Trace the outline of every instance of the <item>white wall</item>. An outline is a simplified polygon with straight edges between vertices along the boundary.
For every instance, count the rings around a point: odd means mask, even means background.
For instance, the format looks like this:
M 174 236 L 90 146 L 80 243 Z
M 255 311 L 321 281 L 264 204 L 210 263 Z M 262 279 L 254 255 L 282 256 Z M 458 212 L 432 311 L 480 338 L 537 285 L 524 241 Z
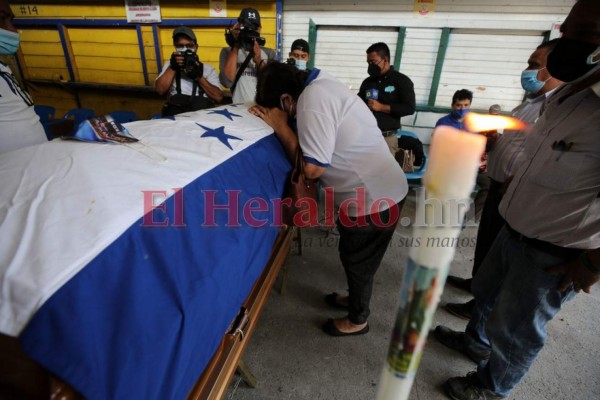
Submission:
M 478 0 L 437 0 L 435 12 L 425 16 L 413 12 L 414 1 L 382 0 L 367 1 L 337 0 L 324 2 L 313 0 L 283 0 L 283 56 L 286 57 L 292 42 L 299 37 L 308 40 L 310 19 L 318 26 L 315 65 L 333 74 L 354 91 L 358 90 L 363 79 L 367 77 L 366 50 L 370 44 L 380 41 L 386 42 L 390 48 L 393 62 L 399 26 L 407 27 L 400 71 L 413 79 L 418 105 L 427 105 L 442 28 L 447 27 L 452 29 L 435 105 L 439 107 L 449 107 L 454 90 L 466 88 L 474 92 L 473 108 L 486 111 L 491 104 L 500 104 L 503 110 L 509 111 L 520 103 L 524 95 L 520 85 L 520 73 L 526 66 L 527 59 L 536 46 L 542 42 L 544 32 L 549 31 L 553 23 L 563 21 L 575 0 L 530 0 L 526 2 L 517 0 L 492 1 Z M 426 143 L 429 139 L 430 127 L 443 114 L 423 113 L 403 119 L 403 126 L 417 132 Z M 416 117 L 416 127 L 411 127 Z

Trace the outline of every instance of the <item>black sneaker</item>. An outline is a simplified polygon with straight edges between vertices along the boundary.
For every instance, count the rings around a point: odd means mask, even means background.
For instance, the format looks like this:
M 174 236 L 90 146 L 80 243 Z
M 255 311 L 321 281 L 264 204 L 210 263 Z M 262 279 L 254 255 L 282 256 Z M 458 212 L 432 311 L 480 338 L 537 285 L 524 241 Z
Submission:
M 447 303 L 444 307 L 448 312 L 458 317 L 469 320 L 475 305 L 475 300 L 473 299 L 466 303 Z
M 478 364 L 483 361 L 488 360 L 490 356 L 490 351 L 478 351 L 468 348 L 464 343 L 464 332 L 458 332 L 444 326 L 440 325 L 434 329 L 434 335 L 438 341 L 447 347 L 458 351 L 462 353 Z
M 501 399 L 505 398 L 483 387 L 479 381 L 475 372 L 471 372 L 465 377 L 455 377 L 447 380 L 444 385 L 445 392 L 452 400 L 495 400 Z
M 446 282 L 452 286 L 463 290 L 467 292 L 471 293 L 471 288 L 472 278 L 464 279 L 466 278 L 461 278 L 457 276 L 449 275 Z

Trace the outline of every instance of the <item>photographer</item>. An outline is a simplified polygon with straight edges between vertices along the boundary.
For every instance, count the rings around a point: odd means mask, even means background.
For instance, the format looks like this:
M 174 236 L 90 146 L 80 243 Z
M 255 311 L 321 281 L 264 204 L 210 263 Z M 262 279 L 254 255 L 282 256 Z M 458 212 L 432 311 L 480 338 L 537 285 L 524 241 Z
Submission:
M 166 63 L 161 73 L 155 81 L 155 89 L 160 95 L 168 94 L 167 101 L 163 107 L 162 116 L 170 116 L 190 111 L 194 111 L 214 107 L 215 103 L 222 102 L 223 96 L 216 71 L 213 67 L 200 61 L 196 53 L 198 48 L 196 36 L 190 27 L 180 26 L 173 31 L 173 43 L 176 50 L 172 53 L 170 61 Z
M 261 47 L 265 44 L 264 38 L 260 37 L 261 25 L 258 10 L 251 8 L 244 8 L 241 12 L 237 22 L 225 33 L 226 41 L 229 46 L 222 49 L 220 55 L 220 81 L 223 86 L 231 89 L 233 103 L 254 101 L 258 72 L 270 60 L 276 60 L 276 53 L 273 49 Z

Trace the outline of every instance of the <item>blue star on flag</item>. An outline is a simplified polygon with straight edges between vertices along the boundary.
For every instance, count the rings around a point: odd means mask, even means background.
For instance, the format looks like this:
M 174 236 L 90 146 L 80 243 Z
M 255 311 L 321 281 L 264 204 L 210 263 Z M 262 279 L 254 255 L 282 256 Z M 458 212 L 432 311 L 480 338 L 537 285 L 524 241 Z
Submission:
M 233 121 L 233 117 L 243 117 L 240 115 L 232 113 L 227 109 L 223 109 L 221 110 L 217 110 L 209 112 L 207 113 L 210 114 L 217 114 L 222 115 L 229 119 L 229 120 Z
M 241 140 L 243 139 L 230 135 L 226 134 L 224 130 L 224 126 L 214 129 L 209 128 L 197 123 L 197 125 L 206 130 L 206 132 L 200 137 L 215 137 L 224 144 L 231 150 L 233 150 L 232 146 L 228 142 L 230 139 Z

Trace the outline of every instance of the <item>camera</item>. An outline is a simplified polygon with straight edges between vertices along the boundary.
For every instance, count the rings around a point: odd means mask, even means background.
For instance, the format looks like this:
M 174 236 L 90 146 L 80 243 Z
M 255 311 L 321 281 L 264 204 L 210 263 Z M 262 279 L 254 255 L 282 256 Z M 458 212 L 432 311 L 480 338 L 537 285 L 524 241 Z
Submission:
M 182 53 L 184 59 L 182 68 L 188 70 L 190 70 L 197 66 L 197 61 L 198 63 L 199 59 L 197 55 L 193 50 L 187 49 L 186 51 Z
M 240 26 L 240 31 L 238 36 L 238 40 L 240 47 L 247 51 L 253 50 L 254 46 L 254 41 L 258 42 L 259 46 L 264 46 L 266 42 L 265 38 L 261 37 L 259 33 L 255 30 L 248 26 L 244 26 Z

